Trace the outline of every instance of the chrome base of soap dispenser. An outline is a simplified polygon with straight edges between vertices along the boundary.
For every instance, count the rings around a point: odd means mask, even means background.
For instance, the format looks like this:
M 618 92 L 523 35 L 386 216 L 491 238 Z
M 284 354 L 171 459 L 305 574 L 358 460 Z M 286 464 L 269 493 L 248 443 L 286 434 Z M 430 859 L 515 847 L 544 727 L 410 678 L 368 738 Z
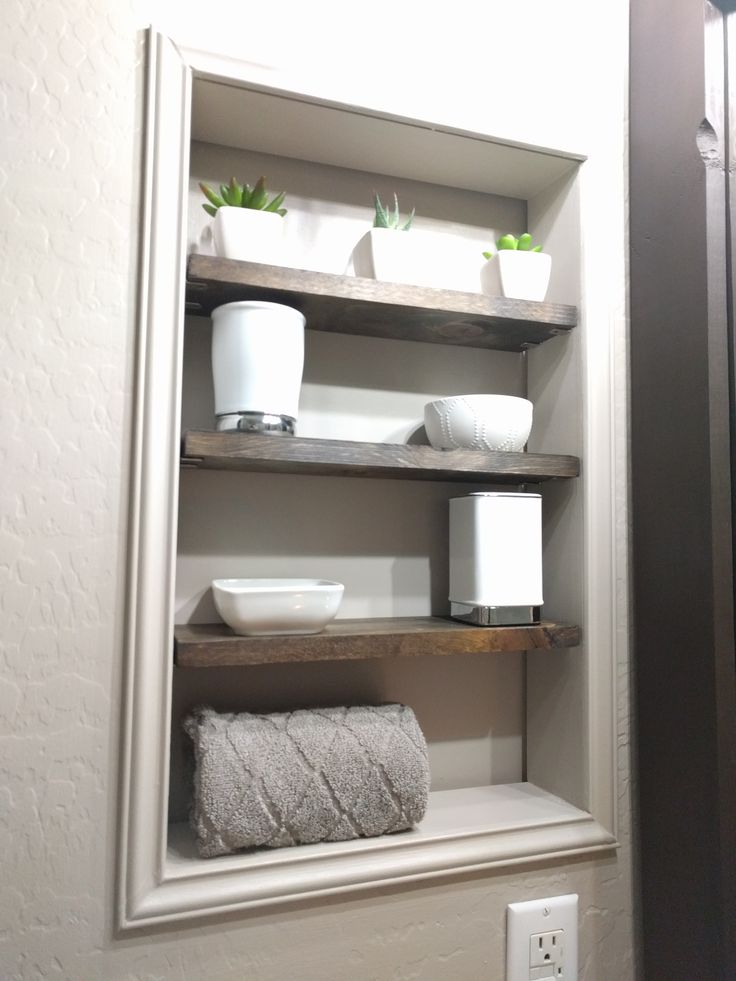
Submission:
M 541 606 L 475 606 L 452 601 L 450 617 L 473 625 L 482 626 L 498 626 L 531 625 L 539 623 L 541 618 Z

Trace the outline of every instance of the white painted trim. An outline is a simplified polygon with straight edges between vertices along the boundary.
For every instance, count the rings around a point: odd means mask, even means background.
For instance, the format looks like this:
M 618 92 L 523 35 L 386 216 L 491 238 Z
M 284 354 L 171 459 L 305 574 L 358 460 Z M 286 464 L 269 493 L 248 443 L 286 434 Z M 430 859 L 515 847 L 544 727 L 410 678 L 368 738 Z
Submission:
M 445 803 L 443 816 L 431 816 L 423 822 L 429 829 L 381 838 L 269 851 L 204 860 L 171 856 L 162 883 L 141 898 L 126 925 L 132 927 L 299 901 L 495 868 L 502 868 L 534 861 L 565 860 L 569 857 L 611 850 L 616 841 L 588 815 L 528 784 L 450 791 L 431 796 L 456 800 L 450 807 Z M 486 798 L 487 828 L 468 827 L 461 831 L 452 828 L 463 821 L 460 815 L 478 805 L 478 798 Z M 530 822 L 529 813 L 536 813 L 535 823 Z
M 585 461 L 584 552 L 586 628 L 585 632 L 588 655 L 587 697 L 588 763 L 588 803 L 591 814 L 615 836 L 617 826 L 615 711 L 616 687 L 614 667 L 616 646 L 615 617 L 617 606 L 615 484 L 615 452 L 612 353 L 614 335 L 609 293 L 603 290 L 607 275 L 606 256 L 593 257 L 585 253 L 585 230 L 600 226 L 597 196 L 600 192 L 599 181 L 607 175 L 596 173 L 597 163 L 594 159 L 581 169 L 581 228 L 583 232 L 581 294 L 585 299 L 585 328 L 582 332 L 583 374 L 583 456 Z
M 187 194 L 192 70 L 204 71 L 202 56 L 187 63 L 168 40 L 151 31 L 149 43 L 148 105 L 134 439 L 132 466 L 126 638 L 126 695 L 122 779 L 119 897 L 119 926 L 123 929 L 454 874 L 594 853 L 614 848 L 615 778 L 611 740 L 614 634 L 613 517 L 611 497 L 604 491 L 613 474 L 610 453 L 612 424 L 608 354 L 595 348 L 596 369 L 587 374 L 589 506 L 587 521 L 589 638 L 596 652 L 590 683 L 591 796 L 592 816 L 539 791 L 541 817 L 499 826 L 490 817 L 485 827 L 453 834 L 452 827 L 413 838 L 374 839 L 369 844 L 322 846 L 318 851 L 288 850 L 288 854 L 251 861 L 234 858 L 224 867 L 192 860 L 191 871 L 167 858 L 168 759 L 173 639 L 172 635 L 178 480 L 180 390 L 186 238 L 183 222 Z M 208 59 L 208 72 L 226 71 L 217 59 Z M 594 591 L 605 591 L 599 622 Z M 594 389 L 603 382 L 606 393 Z
M 577 148 L 561 149 L 509 139 L 501 135 L 475 132 L 442 124 L 434 120 L 413 119 L 364 106 L 343 103 L 328 98 L 301 85 L 297 88 L 293 79 L 286 81 L 272 70 L 248 61 L 242 61 L 222 54 L 180 45 L 178 50 L 195 77 L 217 81 L 226 81 L 235 86 L 247 87 L 254 90 L 302 100 L 310 104 L 315 104 L 353 112 L 357 114 L 399 123 L 407 126 L 425 128 L 435 132 L 469 138 L 578 162 L 586 159 L 586 154 Z
M 133 446 L 131 472 L 126 625 L 126 699 L 124 720 L 119 897 L 122 923 L 162 881 L 166 845 L 170 707 L 173 639 L 173 603 L 179 463 L 179 424 L 186 237 L 184 224 L 188 183 L 191 74 L 169 40 L 151 32 L 148 36 L 145 171 L 143 183 L 142 224 Z
M 613 834 L 617 835 L 618 814 L 617 779 L 617 663 L 629 663 L 624 651 L 628 643 L 628 542 L 620 546 L 621 522 L 628 510 L 628 450 L 626 409 L 628 393 L 627 350 L 626 230 L 622 212 L 620 222 L 611 223 L 604 203 L 610 196 L 626 202 L 626 171 L 623 159 L 623 139 L 612 135 L 609 154 L 602 150 L 581 169 L 582 294 L 585 299 L 583 342 L 583 377 L 585 486 L 585 581 L 586 635 L 589 653 L 588 693 L 589 807 L 591 814 Z M 597 235 L 595 246 L 590 243 L 590 230 L 605 227 L 605 243 Z M 621 78 L 627 78 L 624 65 Z
M 195 83 L 193 91 L 192 135 L 195 140 L 361 171 L 366 171 L 526 200 L 572 171 L 584 157 L 574 151 L 568 152 L 501 138 L 494 134 L 459 128 L 436 119 L 410 118 L 366 105 L 338 102 L 295 86 L 278 73 L 267 73 L 264 84 L 262 68 L 251 75 L 249 64 L 199 52 L 185 52 L 190 57 Z M 324 132 L 330 132 L 330 141 L 324 141 Z

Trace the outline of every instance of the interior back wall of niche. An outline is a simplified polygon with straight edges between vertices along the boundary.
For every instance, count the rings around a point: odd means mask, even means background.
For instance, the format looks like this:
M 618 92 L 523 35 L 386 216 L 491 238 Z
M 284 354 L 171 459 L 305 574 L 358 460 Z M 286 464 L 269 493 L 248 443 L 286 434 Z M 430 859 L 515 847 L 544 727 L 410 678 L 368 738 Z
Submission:
M 214 577 L 288 576 L 336 579 L 346 586 L 340 617 L 413 616 L 448 612 L 448 501 L 479 486 L 426 482 L 185 471 L 181 472 L 176 600 L 178 622 L 217 621 L 209 585 Z M 400 701 L 412 705 L 428 740 L 434 789 L 512 782 L 523 779 L 524 678 L 522 654 L 503 657 L 428 658 L 355 664 L 317 664 L 203 672 L 176 671 L 173 713 L 171 817 L 182 820 L 189 794 L 180 716 L 203 699 L 223 709 L 279 710 L 300 705 Z M 396 190 L 403 211 L 417 207 L 416 228 L 409 233 L 451 237 L 461 264 L 478 269 L 493 228 L 520 230 L 526 219 L 526 202 L 195 142 L 192 147 L 189 224 L 189 248 L 211 253 L 210 220 L 201 207 L 200 179 L 216 185 L 234 176 L 252 184 L 262 173 L 273 191 L 288 189 L 287 240 L 295 266 L 337 273 L 348 271 L 351 248 L 372 224 L 374 188 L 385 201 Z M 307 331 L 304 378 L 297 431 L 302 436 L 390 442 L 427 442 L 422 423 L 424 403 L 440 396 L 476 392 L 524 395 L 523 359 L 516 354 Z M 213 397 L 210 364 L 211 323 L 208 318 L 189 317 L 185 329 L 182 429 L 213 427 Z M 461 269 L 472 288 L 474 274 Z
M 480 289 L 477 275 L 483 262 L 482 251 L 492 247 L 499 233 L 526 231 L 527 207 L 523 200 L 345 168 L 208 143 L 193 141 L 191 147 L 188 234 L 190 250 L 214 255 L 210 218 L 200 206 L 205 200 L 197 184 L 202 180 L 216 187 L 235 176 L 241 183 L 253 184 L 263 174 L 267 188 L 275 193 L 286 190 L 286 259 L 301 268 L 340 274 L 351 270 L 350 258 L 353 245 L 373 225 L 373 193 L 378 193 L 383 203 L 393 205 L 393 194 L 397 194 L 402 218 L 415 209 L 412 231 L 431 239 L 450 239 L 457 261 L 446 271 L 448 288 Z
M 181 731 L 181 719 L 193 706 L 206 703 L 222 711 L 277 711 L 314 705 L 377 704 L 396 701 L 412 706 L 427 741 L 433 791 L 522 781 L 523 777 L 523 654 L 515 653 L 498 656 L 429 657 L 374 661 L 271 665 L 201 670 L 176 670 L 173 689 L 170 800 L 170 822 L 186 821 L 192 793 L 192 764 L 189 739 Z

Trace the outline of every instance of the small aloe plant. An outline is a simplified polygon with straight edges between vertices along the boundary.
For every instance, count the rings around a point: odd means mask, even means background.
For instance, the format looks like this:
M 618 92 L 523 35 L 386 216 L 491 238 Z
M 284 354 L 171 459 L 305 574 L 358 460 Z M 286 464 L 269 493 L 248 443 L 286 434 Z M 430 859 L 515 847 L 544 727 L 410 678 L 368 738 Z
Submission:
M 374 217 L 373 227 L 400 230 L 409 230 L 416 210 L 412 209 L 411 213 L 403 225 L 400 224 L 400 216 L 397 195 L 394 193 L 394 209 L 392 213 L 388 207 L 383 206 L 377 193 L 374 194 L 375 219 Z
M 285 192 L 281 192 L 269 200 L 269 194 L 265 188 L 265 177 L 260 177 L 254 187 L 247 184 L 242 185 L 233 177 L 228 185 L 220 185 L 219 194 L 203 182 L 198 185 L 209 202 L 202 205 L 205 211 L 213 218 L 220 207 L 229 206 L 239 207 L 276 213 L 283 216 L 287 213 L 287 209 L 281 207 L 285 197 Z
M 517 239 L 513 234 L 504 234 L 498 239 L 496 244 L 499 251 L 506 250 L 512 250 L 536 252 L 541 252 L 543 246 L 539 245 L 532 247 L 532 236 L 528 233 L 524 233 Z M 493 258 L 493 253 L 484 250 L 483 255 L 487 260 Z

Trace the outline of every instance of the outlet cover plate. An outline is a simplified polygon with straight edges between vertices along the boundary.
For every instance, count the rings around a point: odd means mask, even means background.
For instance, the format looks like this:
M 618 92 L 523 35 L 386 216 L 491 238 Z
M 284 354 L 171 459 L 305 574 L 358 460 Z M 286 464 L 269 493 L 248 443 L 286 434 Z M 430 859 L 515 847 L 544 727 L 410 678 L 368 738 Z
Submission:
M 578 972 L 578 894 L 559 896 L 509 904 L 507 908 L 507 938 L 506 981 L 529 981 L 537 976 L 530 962 L 530 938 L 534 935 L 541 935 L 564 930 L 564 971 L 561 981 L 576 981 Z

